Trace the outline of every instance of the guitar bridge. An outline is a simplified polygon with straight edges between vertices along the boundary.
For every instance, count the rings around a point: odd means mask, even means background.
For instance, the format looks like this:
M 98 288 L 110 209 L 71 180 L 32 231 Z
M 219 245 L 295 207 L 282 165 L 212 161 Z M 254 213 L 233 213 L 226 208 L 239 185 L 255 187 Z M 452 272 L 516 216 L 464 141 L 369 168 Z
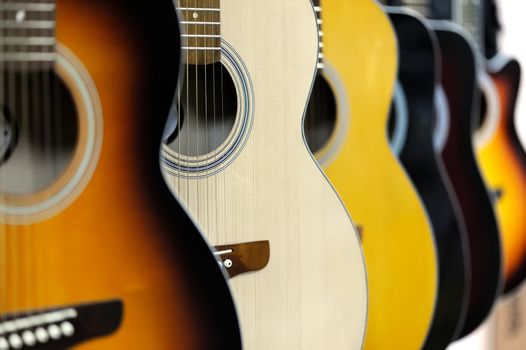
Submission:
M 94 338 L 105 336 L 115 332 L 121 324 L 123 315 L 123 303 L 117 300 L 98 303 L 73 306 L 68 306 L 44 310 L 26 311 L 14 314 L 0 314 L 0 350 L 25 349 L 43 350 L 48 349 L 67 349 L 76 345 Z
M 251 272 L 262 270 L 268 264 L 270 257 L 270 246 L 269 241 L 254 241 L 256 242 L 251 242 L 229 245 L 216 246 L 215 249 L 214 255 L 220 259 L 220 265 L 224 267 L 230 278 L 234 277 L 241 274 Z

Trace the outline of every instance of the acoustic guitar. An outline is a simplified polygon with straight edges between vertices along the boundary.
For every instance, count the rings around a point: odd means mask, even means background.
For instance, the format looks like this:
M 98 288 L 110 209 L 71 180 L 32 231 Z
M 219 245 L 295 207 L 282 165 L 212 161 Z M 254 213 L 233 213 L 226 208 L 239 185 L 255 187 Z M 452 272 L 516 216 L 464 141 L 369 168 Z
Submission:
M 475 136 L 478 160 L 484 177 L 490 190 L 493 200 L 500 226 L 504 261 L 504 292 L 510 292 L 520 285 L 526 276 L 526 218 L 524 214 L 526 210 L 526 154 L 517 133 L 515 122 L 515 107 L 521 79 L 521 69 L 519 64 L 516 60 L 500 53 L 488 60 L 484 59 L 482 68 L 487 74 L 480 87 L 485 108 L 482 109 L 480 125 Z M 479 47 L 484 55 L 485 49 L 483 41 L 484 11 L 482 4 L 465 3 L 464 8 L 464 15 L 469 23 L 474 23 L 470 27 L 473 35 L 479 37 Z
M 321 53 L 320 68 L 312 94 L 305 123 L 306 136 L 312 150 L 345 203 L 355 222 L 362 230 L 362 242 L 367 265 L 369 288 L 369 318 L 364 349 L 400 348 L 416 350 L 422 348 L 432 321 L 437 290 L 437 254 L 430 222 L 415 189 L 391 150 L 387 136 L 387 121 L 397 69 L 397 51 L 395 34 L 387 16 L 375 2 L 368 0 L 351 1 L 322 1 L 317 4 L 321 23 Z
M 170 126 L 163 149 L 163 170 L 174 191 L 215 248 L 215 253 L 228 275 L 239 313 L 244 349 L 360 349 L 363 343 L 367 314 L 367 296 L 366 273 L 359 239 L 345 208 L 309 152 L 303 136 L 302 121 L 317 64 L 318 44 L 315 14 L 310 0 L 239 1 L 235 0 L 177 0 L 181 21 L 183 55 L 183 77 L 179 83 Z
M 478 55 L 472 39 L 464 29 L 451 21 L 451 13 L 441 14 L 431 13 L 434 18 L 450 19 L 430 22 L 439 40 L 442 66 L 441 80 L 442 84 L 441 94 L 437 94 L 437 123 L 438 127 L 435 137 L 436 146 L 441 152 L 449 175 L 458 198 L 466 224 L 470 249 L 471 283 L 470 296 L 467 315 L 460 336 L 465 336 L 477 328 L 488 316 L 501 289 L 501 249 L 499 228 L 488 192 L 479 170 L 475 154 L 473 138 L 479 111 L 480 95 L 477 91 Z
M 438 47 L 435 36 L 422 16 L 409 7 L 417 5 L 413 2 L 406 7 L 386 7 L 398 36 L 400 63 L 397 84 L 391 112 L 391 144 L 412 180 L 426 207 L 433 227 L 439 256 L 439 285 L 437 303 L 433 320 L 423 349 L 445 349 L 451 341 L 457 338 L 463 324 L 467 308 L 469 292 L 469 249 L 466 230 L 457 199 L 446 172 L 441 156 L 435 151 L 433 140 L 435 87 L 440 83 L 437 78 L 439 72 Z
M 43 0 L 1 2 L 0 98 L 2 125 L 5 130 L 3 162 L 0 169 L 0 349 L 211 349 L 240 348 L 240 334 L 234 305 L 225 279 L 212 253 L 199 232 L 175 200 L 164 182 L 159 166 L 159 152 L 163 128 L 175 91 L 180 50 L 176 14 L 171 1 L 113 1 Z

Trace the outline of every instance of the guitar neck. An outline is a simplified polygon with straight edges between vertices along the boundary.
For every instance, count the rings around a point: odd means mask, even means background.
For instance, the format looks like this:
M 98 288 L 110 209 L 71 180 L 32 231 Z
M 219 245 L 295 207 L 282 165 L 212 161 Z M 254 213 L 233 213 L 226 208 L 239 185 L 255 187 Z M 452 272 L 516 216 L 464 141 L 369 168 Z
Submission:
M 324 61 L 323 44 L 323 40 L 322 19 L 322 13 L 321 0 L 313 0 L 314 9 L 316 14 L 316 18 L 318 27 L 319 43 L 319 51 L 318 62 L 317 66 L 319 70 L 325 67 Z
M 397 5 L 402 5 L 415 11 L 419 13 L 425 17 L 428 18 L 432 17 L 431 6 L 431 0 L 394 0 L 393 4 L 397 3 Z
M 484 13 L 482 0 L 458 0 L 454 2 L 453 13 L 453 20 L 467 30 L 473 38 L 476 45 L 479 50 L 484 54 L 484 36 L 483 29 L 484 25 L 483 18 Z
M 181 35 L 182 57 L 184 63 L 198 65 L 213 63 L 220 61 L 221 57 L 221 33 L 220 0 L 175 0 L 180 19 Z
M 25 0 L 27 1 L 9 2 L 0 2 L 0 10 L 3 14 L 0 20 L 0 27 L 3 33 L 0 39 L 0 60 L 4 62 L 9 62 L 16 63 L 25 62 L 42 63 L 53 62 L 55 58 L 55 48 L 56 38 L 55 31 L 56 27 L 55 14 L 55 9 L 56 5 L 54 0 L 48 0 L 37 2 Z
M 482 0 L 452 0 L 448 1 L 442 0 L 384 0 L 382 2 L 388 5 L 401 6 L 415 10 L 427 18 L 449 20 L 456 22 L 467 30 L 473 38 L 478 49 L 482 52 L 484 51 L 483 16 L 483 5 Z

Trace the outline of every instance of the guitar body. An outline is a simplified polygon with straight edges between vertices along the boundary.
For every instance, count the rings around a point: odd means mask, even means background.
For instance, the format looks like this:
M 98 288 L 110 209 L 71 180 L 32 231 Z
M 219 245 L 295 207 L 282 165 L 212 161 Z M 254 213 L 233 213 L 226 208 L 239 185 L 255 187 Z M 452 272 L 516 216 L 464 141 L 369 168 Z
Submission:
M 2 221 L 0 236 L 0 324 L 4 328 L 0 338 L 18 344 L 24 331 L 24 343 L 33 348 L 74 349 L 211 349 L 240 348 L 240 337 L 235 310 L 226 281 L 209 248 L 198 231 L 175 200 L 164 182 L 159 166 L 159 151 L 164 124 L 169 112 L 178 74 L 179 40 L 175 11 L 172 2 L 58 0 L 56 4 L 58 52 L 55 71 L 69 90 L 78 112 L 78 138 L 72 162 L 51 186 L 35 194 L 17 195 L 3 192 L 1 197 Z M 20 89 L 21 98 L 35 109 L 54 89 L 40 89 L 26 81 L 32 89 Z M 25 142 L 22 135 L 18 146 L 0 171 L 8 171 L 11 162 L 18 162 L 16 154 Z M 88 164 L 77 187 L 69 188 L 83 166 L 87 154 Z M 2 78 L 18 88 L 17 82 L 11 80 L 13 71 L 9 70 Z M 16 116 L 15 104 L 10 100 L 6 104 Z M 35 166 L 34 173 L 40 177 L 45 171 Z M 8 320 L 23 320 L 17 327 Z M 15 175 L 22 179 L 26 174 L 18 170 Z M 15 90 L 3 90 L 8 97 Z M 63 139 L 65 135 L 54 135 L 54 139 Z M 50 121 L 40 118 L 41 126 Z M 2 175 L 2 181 L 14 180 Z M 71 191 L 62 198 L 63 191 Z
M 463 325 L 468 303 L 469 289 L 469 250 L 465 225 L 458 206 L 458 201 L 452 189 L 440 155 L 435 152 L 433 140 L 434 118 L 434 96 L 438 73 L 437 54 L 438 50 L 435 35 L 415 12 L 399 8 L 388 8 L 389 13 L 398 37 L 400 57 L 399 80 L 405 100 L 398 102 L 396 97 L 394 107 L 396 124 L 407 125 L 403 145 L 397 146 L 401 151 L 399 157 L 418 191 L 425 205 L 431 221 L 439 255 L 439 287 L 435 313 L 424 349 L 445 349 L 458 335 Z M 405 116 L 403 109 L 395 107 L 397 103 L 407 105 Z M 403 118 L 406 122 L 398 121 Z
M 433 236 L 426 214 L 415 190 L 398 162 L 391 152 L 386 132 L 388 115 L 397 68 L 397 52 L 395 36 L 389 20 L 376 3 L 368 0 L 354 1 L 322 1 L 322 13 L 323 49 L 326 67 L 320 75 L 330 83 L 336 103 L 336 126 L 326 146 L 321 148 L 316 154 L 327 175 L 344 201 L 356 224 L 362 228 L 362 241 L 367 265 L 369 288 L 369 314 L 365 349 L 380 349 L 394 346 L 405 349 L 421 349 L 433 317 L 437 288 L 437 258 Z M 311 114 L 305 121 L 306 130 L 310 130 L 311 118 L 318 118 L 316 105 L 310 107 Z M 317 104 L 317 96 L 312 96 L 311 104 Z
M 200 167 L 189 165 L 193 158 L 176 153 L 182 143 L 176 138 L 164 148 L 164 169 L 174 191 L 204 231 L 222 259 L 227 272 L 232 276 L 230 283 L 238 308 L 245 349 L 347 349 L 358 349 L 362 347 L 367 314 L 367 297 L 366 274 L 359 240 L 345 208 L 308 151 L 302 132 L 302 120 L 316 68 L 318 47 L 315 15 L 311 2 L 307 0 L 244 1 L 241 5 L 237 0 L 221 0 L 221 62 L 224 67 L 215 77 L 231 75 L 236 89 L 233 96 L 226 97 L 227 80 L 216 96 L 223 95 L 225 107 L 232 101 L 239 101 L 231 135 L 245 135 L 240 143 L 226 141 L 222 147 L 194 160 Z M 241 253 L 238 244 L 249 250 L 263 240 L 269 249 L 253 249 L 254 258 L 265 255 L 267 261 L 255 268 L 250 263 L 240 266 L 239 260 L 252 259 L 251 253 Z M 198 142 L 197 136 L 213 133 L 213 119 L 200 124 L 201 133 L 190 139 L 190 144 Z M 186 117 L 180 126 L 182 138 L 186 127 L 190 130 L 192 121 Z M 223 162 L 218 153 L 234 144 Z M 208 104 L 199 110 L 211 112 L 213 104 L 210 99 Z M 194 93 L 181 84 L 182 95 Z M 188 98 L 201 100 L 207 96 L 199 94 Z M 196 68 L 188 65 L 184 68 L 189 71 Z M 227 118 L 220 114 L 216 122 Z M 230 163 L 228 154 L 235 154 Z M 186 99 L 179 101 L 183 108 Z
M 505 292 L 510 292 L 520 285 L 526 275 L 526 218 L 524 214 L 526 210 L 526 154 L 518 136 L 515 124 L 515 108 L 520 81 L 521 73 L 520 67 L 517 61 L 498 56 L 488 62 L 488 72 L 497 90 L 499 103 L 499 112 L 494 120 L 485 119 L 477 137 L 477 156 L 482 172 L 490 190 L 494 196 L 494 203 L 500 226 L 504 260 Z
M 471 280 L 470 299 L 465 323 L 460 336 L 467 335 L 479 326 L 489 314 L 500 291 L 501 283 L 501 256 L 499 230 L 491 202 L 476 161 L 472 138 L 476 122 L 480 97 L 476 89 L 477 80 L 476 76 L 477 72 L 475 53 L 462 29 L 454 24 L 443 22 L 432 22 L 440 45 L 442 66 L 442 85 L 445 93 L 449 111 L 449 130 L 442 154 L 446 168 L 458 198 L 467 229 L 471 261 Z

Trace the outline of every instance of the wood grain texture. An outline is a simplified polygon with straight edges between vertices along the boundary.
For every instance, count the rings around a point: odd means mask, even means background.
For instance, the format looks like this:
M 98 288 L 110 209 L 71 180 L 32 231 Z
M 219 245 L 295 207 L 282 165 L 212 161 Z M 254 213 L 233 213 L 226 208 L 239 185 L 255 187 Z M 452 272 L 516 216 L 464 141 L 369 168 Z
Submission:
M 171 2 L 110 1 L 98 0 L 91 1 L 59 0 L 57 4 L 57 39 L 80 58 L 92 80 L 101 100 L 104 127 L 102 148 L 99 161 L 91 181 L 72 205 L 51 219 L 30 225 L 1 225 L 5 244 L 0 252 L 5 259 L 0 274 L 10 282 L 2 288 L 0 313 L 12 311 L 29 312 L 34 309 L 101 301 L 117 298 L 124 302 L 124 319 L 120 329 L 112 336 L 85 343 L 77 348 L 82 350 L 113 349 L 210 349 L 240 348 L 240 339 L 235 312 L 225 279 L 208 247 L 195 227 L 177 204 L 163 180 L 158 163 L 162 131 L 175 89 L 179 51 L 175 12 Z
M 407 349 L 420 349 L 424 342 L 432 319 L 437 290 L 437 257 L 433 236 L 427 216 L 414 188 L 390 149 L 387 136 L 387 121 L 397 69 L 397 51 L 395 35 L 388 19 L 376 3 L 369 0 L 353 1 L 322 1 L 325 51 L 326 61 L 337 71 L 347 93 L 350 109 L 347 136 L 340 152 L 325 167 L 326 173 L 340 194 L 357 225 L 363 227 L 362 238 L 368 273 L 369 289 L 369 320 L 364 349 L 400 348 Z
M 240 318 L 245 349 L 358 349 L 362 346 L 367 310 L 366 276 L 360 244 L 347 212 L 307 149 L 302 132 L 302 120 L 317 61 L 317 30 L 312 3 L 307 0 L 246 1 L 241 4 L 236 0 L 221 0 L 222 38 L 235 49 L 246 66 L 254 87 L 254 122 L 246 145 L 234 162 L 221 172 L 205 178 L 188 180 L 167 175 L 175 191 L 203 229 L 212 244 L 221 245 L 263 240 L 270 241 L 270 262 L 263 270 L 230 279 Z
M 523 213 L 526 213 L 526 155 L 518 137 L 515 124 L 515 107 L 520 81 L 521 71 L 517 61 L 505 58 L 498 70 L 491 69 L 490 74 L 496 86 L 500 103 L 500 111 L 496 125 L 489 139 L 479 146 L 477 150 L 477 156 L 482 172 L 490 191 L 500 193 L 495 198 L 495 207 L 500 227 L 503 248 L 504 264 L 505 291 L 509 291 L 520 285 L 526 274 L 526 217 Z M 502 60 L 501 56 L 495 59 Z

